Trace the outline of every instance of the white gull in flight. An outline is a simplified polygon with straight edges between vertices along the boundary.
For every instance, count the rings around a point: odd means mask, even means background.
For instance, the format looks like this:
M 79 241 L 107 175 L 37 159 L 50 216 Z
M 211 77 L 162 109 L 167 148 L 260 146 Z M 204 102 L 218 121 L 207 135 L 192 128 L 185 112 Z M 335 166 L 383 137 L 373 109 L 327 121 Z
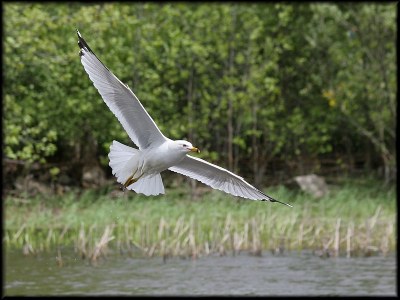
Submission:
M 187 155 L 190 152 L 201 152 L 189 142 L 184 140 L 172 140 L 164 136 L 131 89 L 117 78 L 97 57 L 77 30 L 81 62 L 90 79 L 109 108 L 116 116 L 138 149 L 127 146 L 115 141 L 111 144 L 109 156 L 112 172 L 120 183 L 126 188 L 145 195 L 153 195 L 164 194 L 164 187 L 160 173 L 167 169 L 190 177 L 214 188 L 233 195 L 249 199 L 282 203 L 291 207 L 291 205 L 281 202 L 265 194 L 247 182 L 241 177 L 225 169 L 199 158 Z

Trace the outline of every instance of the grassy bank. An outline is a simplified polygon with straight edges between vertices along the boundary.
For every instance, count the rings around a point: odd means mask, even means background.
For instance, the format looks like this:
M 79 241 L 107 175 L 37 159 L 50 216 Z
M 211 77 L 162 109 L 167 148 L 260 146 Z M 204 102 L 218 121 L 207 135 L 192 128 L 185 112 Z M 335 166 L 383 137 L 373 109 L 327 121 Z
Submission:
M 123 253 L 132 253 L 139 252 L 151 256 L 155 255 L 195 257 L 212 253 L 224 254 L 228 252 L 249 251 L 257 255 L 264 251 L 271 251 L 279 253 L 283 251 L 310 249 L 321 255 L 369 255 L 394 251 L 396 247 L 396 186 L 389 187 L 371 180 L 348 182 L 332 187 L 328 195 L 321 199 L 317 200 L 301 192 L 293 192 L 281 186 L 267 189 L 269 195 L 295 206 L 291 208 L 277 203 L 261 202 L 232 197 L 221 192 L 211 190 L 196 200 L 191 200 L 188 191 L 167 189 L 167 195 L 159 197 L 144 197 L 131 192 L 122 197 L 113 197 L 91 191 L 86 191 L 79 195 L 72 193 L 59 197 L 37 197 L 33 199 L 24 199 L 7 197 L 4 202 L 4 240 L 6 247 L 22 249 L 26 254 L 72 246 L 81 256 L 94 260 L 110 251 L 118 250 Z

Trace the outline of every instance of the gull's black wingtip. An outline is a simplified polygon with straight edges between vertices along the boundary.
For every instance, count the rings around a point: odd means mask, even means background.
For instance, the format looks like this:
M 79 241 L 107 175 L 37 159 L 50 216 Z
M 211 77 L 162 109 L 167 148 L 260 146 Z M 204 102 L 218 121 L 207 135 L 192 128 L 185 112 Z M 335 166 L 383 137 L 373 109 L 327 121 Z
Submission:
M 288 206 L 292 208 L 293 206 L 287 203 L 282 202 L 274 199 L 270 197 L 267 199 L 263 199 L 260 201 L 266 201 L 275 202 Z
M 266 201 L 275 202 L 288 206 L 292 208 L 293 206 L 287 203 L 282 202 L 275 199 L 263 193 L 266 197 L 266 199 L 262 199 L 261 201 Z
M 290 207 L 292 208 L 293 206 L 287 203 L 282 202 L 272 198 L 270 198 L 270 201 L 273 202 L 277 202 Z
M 89 46 L 83 38 L 78 29 L 76 29 L 77 34 L 78 38 L 78 45 L 80 48 L 81 49 L 80 53 L 81 57 L 83 54 L 82 50 L 85 50 L 93 53 L 93 52 Z
M 81 57 L 85 55 L 85 53 L 91 52 L 89 53 L 93 55 L 94 55 L 105 68 L 109 71 L 110 71 L 97 57 L 95 53 L 92 50 L 87 43 L 83 38 L 78 29 L 76 29 L 77 34 L 78 38 L 78 45 L 80 48 L 79 54 Z
M 78 38 L 78 44 L 81 48 L 80 42 L 81 44 L 81 41 L 85 41 L 84 40 L 81 35 L 78 29 L 76 29 L 76 31 Z
M 78 40 L 83 39 L 78 29 L 76 29 L 77 37 L 78 35 Z

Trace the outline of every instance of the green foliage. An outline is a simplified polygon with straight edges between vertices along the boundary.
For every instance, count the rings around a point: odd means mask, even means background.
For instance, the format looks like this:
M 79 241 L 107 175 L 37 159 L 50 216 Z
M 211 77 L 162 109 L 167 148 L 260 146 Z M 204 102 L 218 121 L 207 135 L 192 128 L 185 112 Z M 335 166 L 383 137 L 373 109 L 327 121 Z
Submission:
M 80 64 L 75 29 L 79 29 L 98 56 L 120 79 L 131 87 L 165 135 L 175 139 L 187 138 L 203 150 L 202 155 L 214 161 L 229 162 L 228 145 L 232 145 L 237 168 L 240 162 L 252 161 L 259 167 L 265 168 L 271 159 L 294 160 L 304 156 L 314 157 L 334 152 L 362 152 L 373 145 L 378 157 L 383 157 L 385 164 L 395 165 L 396 75 L 395 52 L 396 30 L 395 21 L 396 13 L 394 4 L 260 4 L 224 4 L 154 3 L 55 4 L 5 3 L 4 8 L 4 153 L 9 158 L 43 162 L 57 155 L 65 160 L 71 159 L 73 147 L 86 145 L 89 136 L 96 141 L 99 160 L 106 164 L 109 145 L 114 140 L 132 144 L 116 118 L 107 108 Z M 351 146 L 344 146 L 344 140 L 352 141 Z M 231 125 L 232 135 L 226 133 Z

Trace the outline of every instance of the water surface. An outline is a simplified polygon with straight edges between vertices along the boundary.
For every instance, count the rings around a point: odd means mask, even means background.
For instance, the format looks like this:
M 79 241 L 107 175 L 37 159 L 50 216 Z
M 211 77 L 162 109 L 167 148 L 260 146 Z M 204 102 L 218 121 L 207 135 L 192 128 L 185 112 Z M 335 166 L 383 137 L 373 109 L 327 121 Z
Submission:
M 64 267 L 59 267 L 56 262 L 56 254 L 41 254 L 36 257 L 23 255 L 19 252 L 6 252 L 4 275 L 5 275 L 4 290 L 5 295 L 267 295 L 397 295 L 396 280 L 396 255 L 352 258 L 321 258 L 310 253 L 292 253 L 278 256 L 266 252 L 260 257 L 251 256 L 245 253 L 234 256 L 214 256 L 202 257 L 196 260 L 175 258 L 169 259 L 163 262 L 162 258 L 132 258 L 116 255 L 101 260 L 95 265 L 90 265 L 87 261 L 73 255 L 64 256 Z

